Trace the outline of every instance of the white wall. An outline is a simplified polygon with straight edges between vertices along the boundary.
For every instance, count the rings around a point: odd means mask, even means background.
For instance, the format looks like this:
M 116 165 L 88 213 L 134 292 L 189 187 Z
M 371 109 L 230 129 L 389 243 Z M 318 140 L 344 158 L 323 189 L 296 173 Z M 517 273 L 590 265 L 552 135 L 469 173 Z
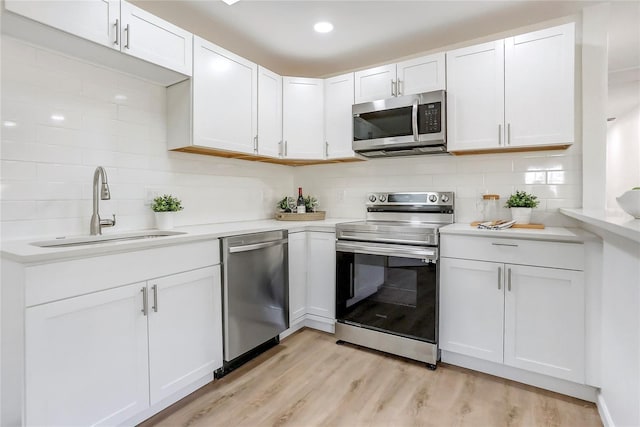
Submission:
M 514 153 L 460 156 L 427 156 L 387 159 L 377 159 L 356 163 L 309 166 L 295 169 L 295 184 L 302 187 L 305 192 L 317 196 L 321 203 L 321 208 L 333 217 L 349 217 L 364 218 L 365 212 L 366 193 L 376 191 L 415 191 L 428 190 L 456 192 L 456 205 L 457 221 L 466 222 L 482 219 L 478 204 L 482 194 L 491 193 L 500 194 L 502 207 L 509 195 L 517 189 L 532 192 L 540 198 L 541 204 L 534 212 L 532 221 L 549 225 L 574 224 L 570 219 L 557 213 L 560 207 L 576 208 L 581 206 L 582 188 L 582 174 L 580 144 L 576 143 L 569 150 L 528 153 Z M 509 211 L 503 208 L 501 213 L 503 218 L 509 218 Z
M 607 133 L 607 150 L 606 171 L 607 211 L 613 213 L 624 213 L 615 199 L 632 188 L 640 186 L 640 104 L 615 119 L 609 126 Z
M 111 232 L 154 227 L 153 214 L 146 203 L 148 195 L 154 193 L 172 193 L 181 199 L 185 208 L 177 219 L 177 225 L 270 218 L 277 200 L 293 189 L 293 171 L 290 167 L 166 151 L 166 89 L 128 75 L 27 45 L 3 35 L 2 42 L 0 179 L 1 183 L 1 230 L 3 239 L 43 236 L 87 234 L 92 210 L 92 180 L 95 167 L 101 165 L 106 168 L 113 200 L 101 201 L 100 211 L 103 218 L 117 214 L 117 226 L 104 232 Z M 64 115 L 64 121 L 51 120 L 52 115 Z

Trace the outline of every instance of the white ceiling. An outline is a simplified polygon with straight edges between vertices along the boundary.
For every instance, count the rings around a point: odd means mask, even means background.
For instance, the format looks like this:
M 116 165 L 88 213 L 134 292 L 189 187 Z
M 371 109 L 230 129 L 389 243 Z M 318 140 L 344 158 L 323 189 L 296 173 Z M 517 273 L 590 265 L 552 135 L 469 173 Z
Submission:
M 391 61 L 403 57 L 576 13 L 594 1 L 543 0 L 475 1 L 444 0 L 402 1 L 292 1 L 242 0 L 230 6 L 219 0 L 132 0 L 139 6 L 155 14 L 282 75 L 320 77 Z M 326 20 L 334 24 L 335 30 L 328 34 L 317 34 L 312 29 L 314 22 Z

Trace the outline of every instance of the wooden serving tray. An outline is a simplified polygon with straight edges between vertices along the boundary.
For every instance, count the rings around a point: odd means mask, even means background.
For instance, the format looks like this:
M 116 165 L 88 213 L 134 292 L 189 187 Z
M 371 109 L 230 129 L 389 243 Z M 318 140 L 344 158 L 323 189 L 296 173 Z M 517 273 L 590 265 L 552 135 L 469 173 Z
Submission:
M 276 220 L 287 221 L 303 221 L 324 220 L 326 212 L 324 211 L 316 211 L 318 212 L 304 213 L 305 214 L 292 213 L 278 212 L 274 215 Z
M 510 228 L 531 229 L 543 229 L 545 228 L 544 224 L 538 224 L 530 223 L 528 224 L 515 224 L 510 227 Z M 476 226 L 485 221 L 475 221 L 471 223 L 471 226 L 477 227 Z

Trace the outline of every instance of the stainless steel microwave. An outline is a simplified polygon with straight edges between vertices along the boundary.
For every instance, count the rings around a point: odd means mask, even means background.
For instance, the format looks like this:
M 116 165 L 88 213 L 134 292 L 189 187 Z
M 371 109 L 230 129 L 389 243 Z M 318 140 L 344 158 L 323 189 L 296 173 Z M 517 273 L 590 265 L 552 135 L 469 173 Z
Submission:
M 436 91 L 398 97 L 352 105 L 353 121 L 353 150 L 360 155 L 368 157 L 383 157 L 426 154 L 437 154 L 446 153 L 446 94 L 444 90 Z

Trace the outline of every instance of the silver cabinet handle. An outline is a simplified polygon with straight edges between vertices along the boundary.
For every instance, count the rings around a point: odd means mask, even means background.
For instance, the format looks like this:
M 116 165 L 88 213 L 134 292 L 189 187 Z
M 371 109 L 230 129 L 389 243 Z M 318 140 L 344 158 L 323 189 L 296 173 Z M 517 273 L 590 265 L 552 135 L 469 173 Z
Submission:
M 278 142 L 279 149 L 279 153 L 278 153 L 281 158 L 283 157 L 283 142 L 282 140 Z
M 518 247 L 518 245 L 516 244 L 497 243 L 496 243 L 492 242 L 491 244 L 495 246 L 499 246 L 514 247 Z
M 398 77 L 397 82 L 397 96 L 401 96 L 402 94 L 401 86 L 402 82 Z
M 511 145 L 511 126 L 509 122 L 507 125 L 507 144 L 510 145 Z
M 412 123 L 413 137 L 415 142 L 419 141 L 418 116 L 418 101 L 416 98 L 413 102 L 412 109 Z
M 502 282 L 502 267 L 498 267 L 498 290 L 502 289 L 501 288 Z
M 325 141 L 325 158 L 329 158 L 329 145 L 328 141 Z
M 153 304 L 152 308 L 154 312 L 158 312 L 158 287 L 157 285 L 153 285 L 152 287 L 153 293 Z
M 126 41 L 124 46 L 126 49 L 130 49 L 130 26 L 131 25 L 127 24 L 124 30 L 126 34 Z
M 498 145 L 501 146 L 502 144 L 502 124 L 499 124 L 498 127 Z
M 143 295 L 143 306 L 142 310 L 141 310 L 144 316 L 147 316 L 148 314 L 148 291 L 146 286 L 142 288 L 141 291 Z
M 116 18 L 114 26 L 115 28 L 115 38 L 114 45 L 119 45 L 119 20 L 117 19 Z
M 288 155 L 288 141 L 285 140 L 284 143 L 284 156 L 287 157 Z
M 391 94 L 392 96 L 396 96 L 396 83 L 392 78 L 391 83 Z
M 254 153 L 256 153 L 257 155 L 258 149 L 258 137 L 257 135 L 253 138 L 254 146 Z
M 511 268 L 508 268 L 508 291 L 511 291 L 512 280 L 511 275 Z

